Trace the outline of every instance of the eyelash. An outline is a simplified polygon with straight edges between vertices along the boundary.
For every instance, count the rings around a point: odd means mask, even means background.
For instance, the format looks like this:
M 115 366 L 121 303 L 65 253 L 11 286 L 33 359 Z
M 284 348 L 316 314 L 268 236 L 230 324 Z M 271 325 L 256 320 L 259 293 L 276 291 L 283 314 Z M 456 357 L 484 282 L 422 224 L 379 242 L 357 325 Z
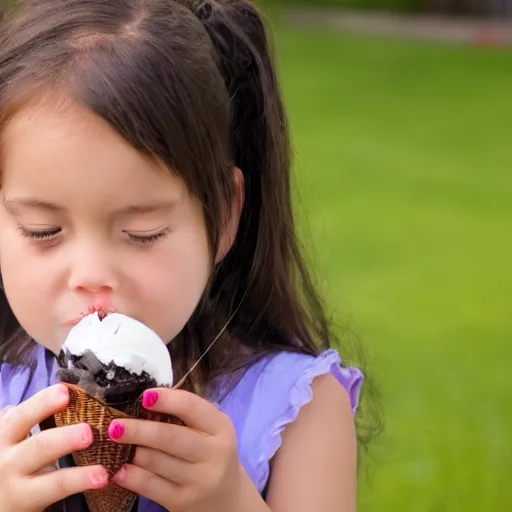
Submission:
M 159 240 L 165 238 L 168 234 L 171 229 L 167 228 L 157 233 L 149 235 L 135 235 L 128 233 L 124 231 L 129 237 L 131 241 L 141 245 L 150 245 L 155 243 Z
M 46 242 L 51 240 L 57 235 L 61 232 L 61 228 L 56 228 L 47 230 L 37 231 L 29 230 L 19 225 L 18 229 L 22 236 L 33 239 L 37 241 L 42 241 Z
M 56 228 L 47 230 L 37 231 L 29 230 L 21 226 L 17 227 L 22 235 L 23 236 L 39 242 L 50 242 L 62 231 L 61 228 Z M 167 236 L 171 228 L 165 228 L 163 231 L 149 235 L 134 235 L 127 232 L 123 231 L 130 239 L 133 242 L 140 245 L 150 245 Z

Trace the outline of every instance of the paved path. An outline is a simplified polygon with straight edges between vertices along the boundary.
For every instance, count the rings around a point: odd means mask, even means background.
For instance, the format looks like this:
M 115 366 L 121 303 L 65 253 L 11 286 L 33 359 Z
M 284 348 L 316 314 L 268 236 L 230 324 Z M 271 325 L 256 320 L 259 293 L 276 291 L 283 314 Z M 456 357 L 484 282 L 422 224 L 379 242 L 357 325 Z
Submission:
M 401 38 L 483 46 L 512 46 L 512 19 L 496 21 L 486 20 L 467 20 L 450 17 L 438 17 L 434 16 L 371 12 L 364 12 L 341 9 L 317 8 L 294 8 L 286 11 L 284 15 L 287 22 L 295 26 L 304 28 L 321 27 L 353 33 L 397 37 Z

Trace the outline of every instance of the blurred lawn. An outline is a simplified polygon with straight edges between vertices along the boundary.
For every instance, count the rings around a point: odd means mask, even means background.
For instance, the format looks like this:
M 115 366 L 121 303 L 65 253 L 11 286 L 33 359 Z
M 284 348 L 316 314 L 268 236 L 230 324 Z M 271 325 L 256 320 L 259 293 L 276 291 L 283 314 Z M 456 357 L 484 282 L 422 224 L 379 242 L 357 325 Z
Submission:
M 512 355 L 512 270 L 512 150 L 509 145 L 512 132 L 512 53 L 351 37 L 316 31 L 298 32 L 278 26 L 276 37 L 281 72 L 293 129 L 301 214 L 307 220 L 308 234 L 317 244 L 317 267 L 325 279 L 330 304 L 359 333 L 369 353 L 371 368 L 384 399 L 387 431 L 376 445 L 377 469 L 361 486 L 360 511 L 458 512 L 512 511 L 512 380 L 510 366 Z

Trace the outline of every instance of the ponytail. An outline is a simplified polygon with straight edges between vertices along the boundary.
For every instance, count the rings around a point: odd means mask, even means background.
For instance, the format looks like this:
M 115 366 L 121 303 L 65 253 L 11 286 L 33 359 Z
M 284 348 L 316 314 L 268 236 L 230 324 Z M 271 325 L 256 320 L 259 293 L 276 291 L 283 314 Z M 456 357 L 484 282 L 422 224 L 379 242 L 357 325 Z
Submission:
M 247 302 L 238 314 L 234 324 L 241 324 L 252 333 L 252 347 L 263 339 L 267 349 L 272 344 L 277 349 L 298 349 L 309 354 L 317 354 L 319 349 L 330 346 L 331 335 L 321 302 L 315 291 L 300 250 L 293 219 L 290 179 L 291 162 L 289 136 L 286 116 L 265 28 L 260 14 L 252 3 L 246 0 L 178 0 L 188 6 L 202 22 L 211 39 L 231 102 L 230 143 L 233 162 L 243 173 L 245 185 L 245 203 L 235 246 L 218 268 L 213 288 L 215 295 L 224 300 L 229 296 L 231 304 L 238 304 L 247 294 Z
M 225 300 L 237 289 L 236 304 L 241 300 L 250 286 L 249 303 L 243 307 L 235 325 L 244 325 L 246 335 L 252 331 L 251 348 L 257 347 L 258 340 L 263 339 L 265 351 L 274 346 L 276 350 L 296 350 L 315 355 L 322 349 L 335 346 L 341 350 L 345 364 L 349 364 L 351 355 L 362 371 L 366 373 L 363 349 L 356 340 L 348 347 L 344 342 L 349 340 L 338 340 L 332 331 L 321 299 L 317 292 L 303 257 L 293 218 L 290 177 L 291 171 L 291 153 L 287 121 L 268 42 L 261 16 L 249 0 L 192 0 L 187 3 L 202 22 L 211 38 L 231 101 L 231 120 L 230 133 L 231 149 L 235 165 L 241 169 L 244 175 L 246 203 L 236 245 L 223 266 L 230 271 L 221 270 L 217 284 L 222 288 Z M 366 448 L 370 441 L 382 430 L 379 393 L 370 376 L 366 375 L 365 390 L 361 396 L 359 412 L 356 419 L 360 446 Z M 240 272 L 233 272 L 233 267 L 240 268 Z

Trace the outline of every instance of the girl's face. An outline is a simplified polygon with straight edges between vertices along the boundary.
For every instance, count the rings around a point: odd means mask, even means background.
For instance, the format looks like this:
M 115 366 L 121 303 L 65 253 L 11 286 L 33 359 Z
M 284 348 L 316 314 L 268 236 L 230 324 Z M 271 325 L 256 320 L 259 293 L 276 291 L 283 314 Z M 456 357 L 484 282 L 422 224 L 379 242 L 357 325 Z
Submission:
M 122 313 L 144 322 L 168 342 L 179 333 L 191 316 L 206 286 L 212 263 L 201 205 L 189 192 L 181 179 L 173 175 L 160 164 L 140 154 L 104 121 L 75 103 L 61 100 L 57 102 L 43 101 L 25 108 L 10 121 L 2 135 L 1 159 L 2 181 L 0 192 L 0 265 L 5 292 L 15 316 L 29 335 L 46 347 L 57 353 L 72 325 L 87 312 L 100 309 Z

